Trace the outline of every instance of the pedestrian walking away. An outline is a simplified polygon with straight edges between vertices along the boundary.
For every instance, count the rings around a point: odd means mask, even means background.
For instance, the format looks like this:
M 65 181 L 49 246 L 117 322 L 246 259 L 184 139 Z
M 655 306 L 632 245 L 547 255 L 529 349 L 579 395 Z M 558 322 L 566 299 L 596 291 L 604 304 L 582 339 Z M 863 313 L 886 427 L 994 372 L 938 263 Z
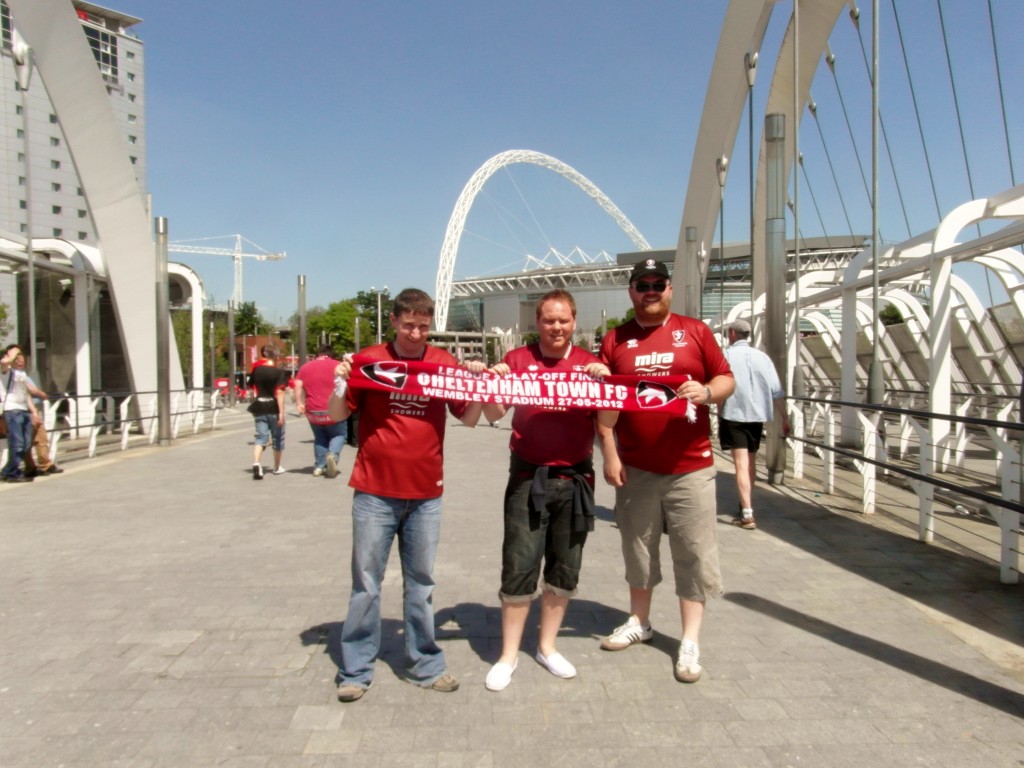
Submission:
M 295 376 L 294 393 L 298 413 L 306 417 L 314 436 L 314 476 L 332 478 L 337 476 L 340 453 L 347 440 L 347 420 L 333 421 L 327 411 L 330 396 L 333 391 L 335 371 L 337 364 L 333 348 L 327 343 L 318 348 L 316 357 L 303 365 Z
M 714 460 L 710 440 L 709 404 L 724 402 L 735 386 L 727 361 L 709 328 L 701 321 L 670 312 L 672 284 L 666 264 L 650 258 L 636 264 L 631 273 L 628 290 L 635 312 L 635 318 L 609 331 L 602 340 L 600 357 L 614 373 L 653 378 L 671 376 L 683 378 L 675 393 L 695 406 L 684 415 L 632 412 L 621 413 L 614 429 L 599 428 L 605 456 L 605 479 L 616 488 L 615 518 L 619 529 L 630 599 L 630 614 L 627 621 L 602 641 L 601 648 L 618 651 L 653 638 L 650 615 L 654 587 L 661 581 L 660 543 L 663 533 L 668 537 L 678 600 L 682 635 L 674 667 L 675 678 L 681 682 L 696 682 L 702 675 L 699 640 L 707 599 L 722 595 L 716 525 Z
M 609 427 L 614 425 L 618 412 L 519 405 L 513 411 L 509 476 L 504 499 L 504 532 L 499 598 L 501 602 L 502 654 L 486 676 L 485 687 L 494 692 L 508 687 L 518 664 L 519 651 L 531 603 L 540 594 L 540 627 L 535 660 L 555 676 L 568 679 L 577 675 L 574 665 L 556 650 L 556 639 L 571 597 L 575 596 L 588 532 L 593 530 L 594 500 L 594 472 L 592 459 L 596 418 Z M 537 303 L 535 312 L 540 341 L 510 351 L 491 371 L 499 375 L 522 371 L 539 371 L 543 373 L 583 371 L 594 377 L 607 376 L 610 370 L 593 355 L 572 343 L 576 325 L 576 304 L 570 292 L 559 289 L 545 294 Z M 484 404 L 484 415 L 494 426 L 507 412 L 503 404 Z
M 736 382 L 734 393 L 719 410 L 719 439 L 722 450 L 730 453 L 734 464 L 735 478 L 739 500 L 739 511 L 732 524 L 748 530 L 757 528 L 752 501 L 752 493 L 756 480 L 756 457 L 762 439 L 764 423 L 771 420 L 774 412 L 784 434 L 789 435 L 790 425 L 785 407 L 785 394 L 775 367 L 768 355 L 750 345 L 751 326 L 747 320 L 738 319 L 727 328 L 729 346 L 725 353 Z
M 358 701 L 371 686 L 381 643 L 381 589 L 392 543 L 397 536 L 402 569 L 406 681 L 438 692 L 455 692 L 460 682 L 448 672 L 444 653 L 436 642 L 432 598 L 434 587 L 433 567 L 440 537 L 443 482 L 443 443 L 448 412 L 470 427 L 476 425 L 483 405 L 347 387 L 351 364 L 343 359 L 336 367 L 335 388 L 327 405 L 330 418 L 341 422 L 354 412 L 359 413 L 358 448 L 349 484 L 354 489 L 352 513 L 351 594 L 341 636 L 341 652 L 337 696 L 343 702 Z M 395 297 L 389 318 L 395 339 L 363 350 L 362 355 L 377 361 L 419 360 L 457 368 L 458 363 L 451 354 L 428 343 L 435 305 L 424 291 L 406 288 Z M 484 370 L 483 362 L 475 364 L 475 373 Z
M 262 456 L 267 446 L 271 446 L 273 454 L 273 475 L 280 475 L 286 472 L 282 464 L 285 436 L 285 392 L 289 378 L 287 372 L 277 367 L 279 352 L 273 345 L 267 344 L 262 349 L 262 363 L 253 368 L 249 376 L 248 386 L 255 389 L 255 396 L 247 408 L 254 417 L 255 429 L 252 470 L 253 480 L 261 480 L 264 476 L 264 468 L 262 464 Z

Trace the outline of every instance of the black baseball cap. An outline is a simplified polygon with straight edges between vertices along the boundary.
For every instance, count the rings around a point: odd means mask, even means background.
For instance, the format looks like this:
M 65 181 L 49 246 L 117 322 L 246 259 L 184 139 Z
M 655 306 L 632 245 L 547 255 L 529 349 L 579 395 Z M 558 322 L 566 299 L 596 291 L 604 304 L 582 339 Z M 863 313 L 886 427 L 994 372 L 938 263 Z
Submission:
M 661 277 L 665 279 L 671 279 L 666 265 L 662 262 L 650 258 L 635 264 L 630 276 L 630 283 L 642 278 L 654 275 Z

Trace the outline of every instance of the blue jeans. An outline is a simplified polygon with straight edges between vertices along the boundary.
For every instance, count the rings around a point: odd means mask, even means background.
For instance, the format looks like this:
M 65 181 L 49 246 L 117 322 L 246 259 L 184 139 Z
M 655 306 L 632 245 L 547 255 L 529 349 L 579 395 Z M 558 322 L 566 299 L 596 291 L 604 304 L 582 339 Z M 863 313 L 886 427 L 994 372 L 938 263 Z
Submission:
M 266 446 L 271 443 L 273 450 L 284 451 L 285 425 L 278 423 L 278 414 L 254 415 L 255 437 L 255 445 Z
M 0 478 L 18 477 L 23 475 L 20 465 L 24 452 L 30 448 L 33 435 L 33 428 L 30 411 L 24 410 L 8 410 L 3 413 L 8 432 L 8 459 L 6 464 L 0 472 Z
M 345 421 L 335 423 L 320 425 L 310 423 L 314 439 L 314 451 L 315 461 L 314 468 L 324 469 L 326 465 L 326 460 L 328 453 L 333 454 L 337 459 L 347 439 L 347 425 Z
M 338 677 L 341 682 L 366 687 L 371 683 L 381 640 L 381 587 L 393 539 L 397 534 L 403 575 L 403 603 L 405 649 L 409 681 L 422 686 L 429 686 L 446 672 L 446 664 L 443 652 L 436 643 L 432 599 L 434 584 L 432 570 L 440 536 L 441 498 L 411 500 L 377 496 L 356 491 L 353 500 L 352 592 L 341 636 L 342 662 Z

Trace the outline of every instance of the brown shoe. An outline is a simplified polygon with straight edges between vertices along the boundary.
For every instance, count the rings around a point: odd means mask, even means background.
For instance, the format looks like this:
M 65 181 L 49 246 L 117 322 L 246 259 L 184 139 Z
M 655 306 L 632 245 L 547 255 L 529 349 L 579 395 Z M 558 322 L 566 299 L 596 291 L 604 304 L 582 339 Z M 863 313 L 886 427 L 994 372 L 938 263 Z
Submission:
M 448 673 L 445 674 L 433 682 L 428 688 L 435 691 L 449 693 L 458 690 L 460 683 L 455 677 Z
M 741 514 L 741 516 L 734 518 L 731 522 L 732 525 L 748 530 L 753 530 L 757 528 L 756 523 L 752 514 L 749 510 L 747 514 Z

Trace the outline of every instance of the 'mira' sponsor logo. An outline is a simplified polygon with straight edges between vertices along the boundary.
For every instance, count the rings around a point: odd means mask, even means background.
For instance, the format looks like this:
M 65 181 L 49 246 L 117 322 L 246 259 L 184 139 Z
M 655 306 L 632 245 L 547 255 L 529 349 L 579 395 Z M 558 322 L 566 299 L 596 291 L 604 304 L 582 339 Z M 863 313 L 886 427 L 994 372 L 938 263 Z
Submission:
M 637 373 L 647 373 L 662 372 L 670 370 L 674 359 L 674 353 L 670 352 L 664 353 L 657 352 L 643 355 L 637 355 L 634 359 L 634 366 Z

